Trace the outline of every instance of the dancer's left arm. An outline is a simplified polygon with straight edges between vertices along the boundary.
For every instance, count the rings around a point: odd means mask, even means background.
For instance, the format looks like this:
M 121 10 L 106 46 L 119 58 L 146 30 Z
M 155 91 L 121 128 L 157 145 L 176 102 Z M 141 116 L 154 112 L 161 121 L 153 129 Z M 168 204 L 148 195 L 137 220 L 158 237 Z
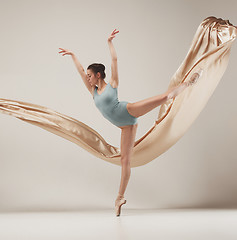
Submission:
M 113 45 L 112 40 L 115 36 L 115 34 L 119 32 L 120 31 L 116 31 L 116 28 L 111 34 L 109 38 L 108 39 L 109 50 L 110 50 L 112 62 L 111 65 L 111 76 L 110 83 L 114 88 L 118 87 L 118 74 L 117 59 L 117 55 L 115 49 Z

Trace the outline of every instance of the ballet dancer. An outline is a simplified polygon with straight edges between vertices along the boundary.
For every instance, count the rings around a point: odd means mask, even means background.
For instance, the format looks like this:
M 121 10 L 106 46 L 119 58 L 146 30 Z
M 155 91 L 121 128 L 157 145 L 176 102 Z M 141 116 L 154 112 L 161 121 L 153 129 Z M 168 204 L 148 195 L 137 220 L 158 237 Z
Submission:
M 200 69 L 197 72 L 193 73 L 189 80 L 189 81 L 181 83 L 181 84 L 166 91 L 165 93 L 151 97 L 132 103 L 125 101 L 119 101 L 117 95 L 117 89 L 119 83 L 116 52 L 112 42 L 113 38 L 120 32 L 115 29 L 108 38 L 108 44 L 112 60 L 111 63 L 111 78 L 107 84 L 104 80 L 106 76 L 105 72 L 105 66 L 100 63 L 93 63 L 87 67 L 87 74 L 73 52 L 66 49 L 60 48 L 62 56 L 67 55 L 71 56 L 80 75 L 85 85 L 93 97 L 96 106 L 105 118 L 109 120 L 113 124 L 121 129 L 121 142 L 120 146 L 121 156 L 121 180 L 118 195 L 115 201 L 115 210 L 116 216 L 120 216 L 121 206 L 127 202 L 124 196 L 131 173 L 130 161 L 132 154 L 136 134 L 138 125 L 138 117 L 142 116 L 162 104 L 166 102 L 166 101 L 175 97 L 188 87 L 194 85 L 204 70 Z

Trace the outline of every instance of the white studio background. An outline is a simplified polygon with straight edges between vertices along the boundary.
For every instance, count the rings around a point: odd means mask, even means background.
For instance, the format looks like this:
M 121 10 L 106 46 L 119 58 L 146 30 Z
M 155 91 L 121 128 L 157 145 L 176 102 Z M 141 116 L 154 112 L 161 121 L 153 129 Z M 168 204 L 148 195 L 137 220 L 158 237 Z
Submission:
M 59 47 L 73 50 L 85 69 L 93 62 L 100 62 L 106 65 L 107 83 L 111 75 L 110 68 L 111 62 L 107 39 L 115 27 L 120 31 L 113 41 L 118 56 L 119 80 L 119 99 L 133 102 L 165 92 L 172 76 L 184 59 L 188 51 L 195 33 L 202 20 L 209 16 L 214 16 L 229 19 L 232 24 L 237 25 L 236 0 L 219 1 L 191 1 L 185 0 L 173 1 L 129 0 L 117 1 L 111 0 L 89 1 L 51 1 L 1 0 L 0 7 L 1 45 L 0 68 L 0 98 L 14 99 L 41 105 L 78 119 L 96 130 L 110 143 L 116 146 L 120 145 L 120 130 L 104 119 L 94 104 L 92 96 L 84 85 L 70 56 L 59 55 Z M 237 45 L 234 41 L 228 67 L 223 77 L 206 106 L 189 130 L 174 146 L 158 158 L 146 165 L 132 169 L 131 176 L 125 195 L 128 201 L 127 207 L 132 208 L 230 207 L 237 206 L 237 158 L 236 139 L 237 135 L 236 80 Z M 75 144 L 36 126 L 29 124 L 9 115 L 0 114 L 0 211 L 75 210 L 89 208 L 112 208 L 119 188 L 121 168 L 97 158 Z M 140 118 L 136 139 L 140 138 L 153 124 L 159 112 L 158 108 Z

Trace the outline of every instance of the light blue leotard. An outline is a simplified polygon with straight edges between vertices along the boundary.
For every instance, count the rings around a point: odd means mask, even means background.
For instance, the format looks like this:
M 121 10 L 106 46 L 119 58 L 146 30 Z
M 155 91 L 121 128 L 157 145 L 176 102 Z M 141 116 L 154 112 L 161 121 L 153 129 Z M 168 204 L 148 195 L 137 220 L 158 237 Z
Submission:
M 98 94 L 97 91 L 98 87 L 96 86 L 94 90 L 94 97 L 93 95 L 94 101 L 96 106 L 105 118 L 108 120 L 113 124 L 120 127 L 122 126 L 129 125 L 133 125 L 137 123 L 138 119 L 130 114 L 127 109 L 127 106 L 128 102 L 126 101 L 119 101 L 118 98 L 117 92 L 117 88 L 114 88 L 108 83 L 104 90 L 101 94 Z

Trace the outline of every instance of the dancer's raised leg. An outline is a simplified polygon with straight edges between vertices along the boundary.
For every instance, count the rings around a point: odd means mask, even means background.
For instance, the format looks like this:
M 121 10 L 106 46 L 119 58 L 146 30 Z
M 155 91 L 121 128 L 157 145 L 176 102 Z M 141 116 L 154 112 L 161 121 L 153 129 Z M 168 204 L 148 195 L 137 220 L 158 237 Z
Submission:
M 133 103 L 128 103 L 127 108 L 129 113 L 135 117 L 139 117 L 147 113 L 160 105 L 164 103 L 168 100 L 173 98 L 180 94 L 183 90 L 190 86 L 191 86 L 196 83 L 197 79 L 201 76 L 203 70 L 201 68 L 200 70 L 196 72 L 193 74 L 188 82 L 184 82 L 179 85 L 172 88 L 168 90 L 163 94 L 158 95 Z

